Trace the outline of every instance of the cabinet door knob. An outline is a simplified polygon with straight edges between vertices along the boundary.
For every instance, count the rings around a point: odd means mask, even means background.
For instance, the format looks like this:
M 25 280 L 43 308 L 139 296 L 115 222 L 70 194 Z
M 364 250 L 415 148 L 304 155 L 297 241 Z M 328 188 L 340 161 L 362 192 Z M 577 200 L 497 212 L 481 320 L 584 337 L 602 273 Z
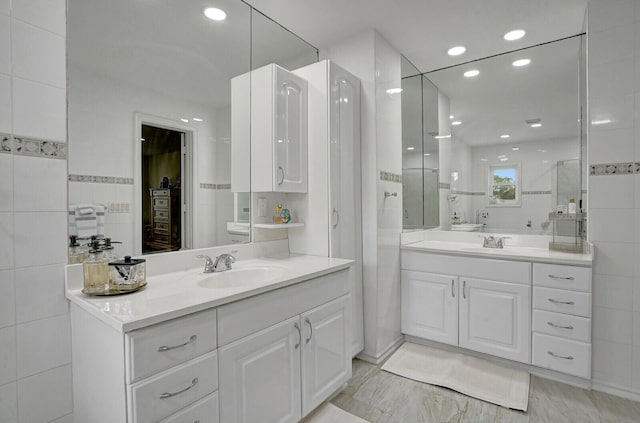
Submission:
M 306 344 L 308 344 L 313 336 L 313 327 L 308 317 L 304 319 L 306 320 L 305 321 L 308 325 L 310 329 L 310 333 L 309 338 L 308 337 L 305 341 Z
M 174 346 L 162 346 L 158 348 L 158 352 L 164 352 L 184 347 L 190 344 L 195 342 L 197 339 L 197 334 L 196 336 L 195 334 L 190 337 L 188 341 L 182 344 Z
M 191 385 L 179 391 L 172 393 L 165 393 L 161 394 L 159 398 L 162 399 L 166 399 L 183 393 L 191 389 L 196 386 L 198 382 L 198 378 L 194 378 L 192 381 Z
M 295 344 L 294 349 L 298 349 L 300 346 L 302 338 L 300 327 L 297 322 L 293 324 L 298 333 L 298 342 Z

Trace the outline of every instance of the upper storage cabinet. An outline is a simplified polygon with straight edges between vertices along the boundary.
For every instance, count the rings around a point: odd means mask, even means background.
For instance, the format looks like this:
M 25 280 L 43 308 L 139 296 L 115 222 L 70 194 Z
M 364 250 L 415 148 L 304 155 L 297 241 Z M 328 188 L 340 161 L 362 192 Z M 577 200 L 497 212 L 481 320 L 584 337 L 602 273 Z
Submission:
M 252 166 L 251 177 L 251 187 L 253 192 L 307 192 L 307 82 L 278 65 L 270 64 L 251 72 L 251 162 Z

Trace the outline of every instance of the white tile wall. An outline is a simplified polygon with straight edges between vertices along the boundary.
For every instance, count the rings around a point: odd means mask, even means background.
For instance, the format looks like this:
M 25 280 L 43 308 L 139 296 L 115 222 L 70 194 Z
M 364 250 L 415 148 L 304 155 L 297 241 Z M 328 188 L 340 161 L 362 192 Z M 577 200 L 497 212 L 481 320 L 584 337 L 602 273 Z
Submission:
M 0 256 L 0 423 L 72 422 L 72 398 L 70 336 L 68 305 L 63 292 L 64 279 L 62 270 L 66 260 L 66 211 L 67 197 L 65 160 L 2 153 L 0 157 Z M 66 142 L 65 0 L 0 0 L 0 132 L 46 140 Z
M 51 318 L 38 320 L 23 324 L 19 324 L 16 331 L 17 359 L 17 373 L 19 379 L 56 367 L 66 364 L 71 363 L 71 345 L 70 340 L 71 334 L 69 316 L 64 315 Z
M 0 272 L 0 328 L 15 325 L 15 299 L 14 276 L 14 270 L 5 270 Z
M 18 393 L 19 414 L 20 422 L 46 422 L 69 414 L 72 410 L 72 398 L 66 394 L 72 390 L 72 380 L 71 365 L 66 365 L 20 380 L 17 387 Z
M 7 423 L 17 423 L 17 388 L 15 382 L 12 382 L 0 387 L 0 421 Z
M 589 181 L 589 236 L 596 246 L 593 286 L 593 379 L 596 384 L 640 395 L 640 262 L 640 175 L 614 175 L 610 176 L 590 176 Z M 611 124 L 590 127 L 589 142 L 589 164 L 625 162 L 640 158 L 640 30 L 640 3 L 636 0 L 591 0 L 588 6 L 588 59 L 590 120 L 611 119 Z

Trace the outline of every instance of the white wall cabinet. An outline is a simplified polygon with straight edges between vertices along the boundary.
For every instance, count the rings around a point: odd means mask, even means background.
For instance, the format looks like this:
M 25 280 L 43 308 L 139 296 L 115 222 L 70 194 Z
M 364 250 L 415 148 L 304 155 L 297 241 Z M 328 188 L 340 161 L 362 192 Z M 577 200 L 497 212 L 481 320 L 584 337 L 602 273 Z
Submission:
M 222 422 L 297 422 L 321 403 L 351 377 L 350 296 L 346 295 L 220 348 L 220 393 Z
M 251 192 L 294 192 L 303 193 L 307 191 L 307 82 L 302 78 L 275 64 L 270 64 L 251 72 Z

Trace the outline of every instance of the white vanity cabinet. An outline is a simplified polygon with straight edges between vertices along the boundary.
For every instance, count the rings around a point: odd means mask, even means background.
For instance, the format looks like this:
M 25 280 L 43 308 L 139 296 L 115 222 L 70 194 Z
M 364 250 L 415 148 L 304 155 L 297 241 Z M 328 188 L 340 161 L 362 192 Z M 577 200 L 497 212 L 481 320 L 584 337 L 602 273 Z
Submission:
M 307 191 L 307 82 L 302 78 L 275 64 L 270 64 L 251 72 L 251 191 L 256 192 L 292 192 L 303 193 Z
M 535 263 L 533 270 L 533 286 L 534 291 L 533 306 L 533 364 L 542 367 L 589 379 L 591 375 L 591 291 L 592 281 L 591 268 L 571 266 L 542 264 Z
M 308 283 L 307 293 L 291 287 L 221 307 L 219 311 L 220 319 L 220 410 L 221 422 L 298 422 L 351 378 L 351 354 L 350 313 L 351 301 L 349 293 L 348 272 L 342 271 Z M 246 310 L 242 319 L 240 310 Z M 282 307 L 284 303 L 291 305 L 287 308 Z
M 402 258 L 401 291 L 402 298 L 401 313 L 401 330 L 405 334 L 461 347 L 525 363 L 530 363 L 530 264 L 510 261 L 488 260 L 403 251 Z

